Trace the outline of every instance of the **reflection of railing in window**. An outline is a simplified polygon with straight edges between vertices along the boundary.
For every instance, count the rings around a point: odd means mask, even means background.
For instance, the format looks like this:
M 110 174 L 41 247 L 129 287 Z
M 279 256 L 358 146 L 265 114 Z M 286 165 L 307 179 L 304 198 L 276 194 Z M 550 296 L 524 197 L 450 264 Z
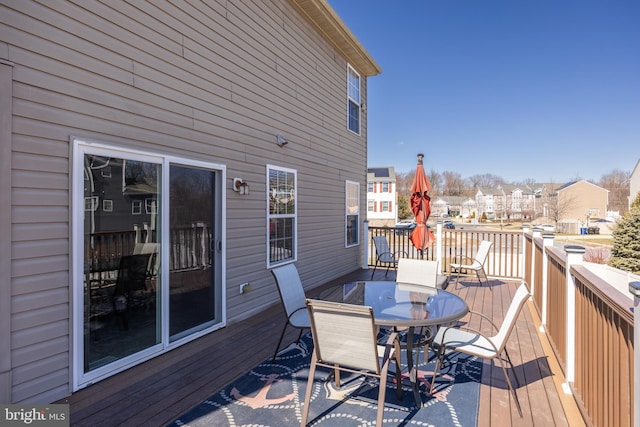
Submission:
M 211 263 L 211 249 L 210 244 L 212 237 L 210 229 L 204 223 L 194 223 L 190 227 L 178 228 L 172 228 L 170 240 L 171 242 L 169 265 L 171 271 L 181 270 L 185 270 L 210 267 Z
M 154 233 L 148 229 L 138 229 L 137 231 L 103 232 L 90 234 L 85 245 L 85 259 L 87 267 L 90 273 L 101 272 L 117 268 L 119 260 L 122 256 L 135 254 L 136 244 L 153 242 L 157 240 L 147 233 Z M 169 257 L 169 271 L 197 269 L 210 267 L 211 251 L 210 244 L 212 236 L 209 228 L 200 222 L 186 227 L 171 229 Z

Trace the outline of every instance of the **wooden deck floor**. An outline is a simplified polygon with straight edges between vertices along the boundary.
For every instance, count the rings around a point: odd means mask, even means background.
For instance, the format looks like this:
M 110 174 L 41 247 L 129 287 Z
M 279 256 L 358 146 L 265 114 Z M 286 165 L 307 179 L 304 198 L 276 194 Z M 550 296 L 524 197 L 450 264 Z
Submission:
M 249 319 L 232 325 L 82 390 L 59 403 L 70 403 L 72 426 L 164 426 L 273 354 L 284 320 L 284 315 L 280 305 L 276 305 Z M 503 374 L 499 367 L 486 364 L 483 370 L 478 421 L 478 426 L 578 426 L 585 425 L 571 396 L 558 391 L 564 378 L 543 336 L 539 331 L 539 321 L 534 310 L 528 305 L 520 315 L 508 348 L 521 383 L 517 391 L 525 417 L 520 418 L 507 390 Z M 492 291 L 472 281 L 461 281 L 459 285 L 450 284 L 447 290 L 457 293 L 466 300 L 470 309 L 492 316 L 499 325 L 518 283 L 493 280 Z M 359 271 L 321 287 L 369 278 L 371 272 Z M 297 332 L 290 327 L 285 342 L 293 342 L 297 337 Z M 376 272 L 375 279 L 384 280 L 383 272 Z

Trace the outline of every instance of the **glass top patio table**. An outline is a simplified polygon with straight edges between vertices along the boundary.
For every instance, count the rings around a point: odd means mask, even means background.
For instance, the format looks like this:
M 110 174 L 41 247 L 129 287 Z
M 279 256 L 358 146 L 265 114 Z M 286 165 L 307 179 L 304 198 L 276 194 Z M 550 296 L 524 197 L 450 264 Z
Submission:
M 415 327 L 444 324 L 455 321 L 465 316 L 469 310 L 465 301 L 456 295 L 441 289 L 433 289 L 418 285 L 400 283 L 393 281 L 358 281 L 330 288 L 320 293 L 317 298 L 324 300 L 370 306 L 373 310 L 375 324 L 382 326 L 409 327 Z
M 329 301 L 370 306 L 373 310 L 375 325 L 402 328 L 408 328 L 408 337 L 413 337 L 415 328 L 446 324 L 460 319 L 468 313 L 469 309 L 465 301 L 456 295 L 444 290 L 417 285 L 390 281 L 358 281 L 329 288 L 319 293 L 318 299 Z M 407 368 L 412 386 L 415 400 L 418 407 L 422 406 L 417 377 L 417 367 L 414 363 L 413 339 L 406 339 Z M 418 354 L 414 357 L 419 355 L 421 345 L 417 345 Z

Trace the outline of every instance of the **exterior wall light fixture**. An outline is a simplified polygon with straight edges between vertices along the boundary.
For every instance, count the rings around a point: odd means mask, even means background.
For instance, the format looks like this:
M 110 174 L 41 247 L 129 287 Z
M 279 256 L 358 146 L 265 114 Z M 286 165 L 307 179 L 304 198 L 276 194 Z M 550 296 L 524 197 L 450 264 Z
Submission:
M 245 183 L 241 178 L 234 178 L 233 180 L 233 184 L 232 189 L 236 192 L 237 192 L 241 195 L 248 195 L 249 193 L 249 185 L 246 181 Z
M 278 146 L 282 147 L 288 143 L 288 142 L 284 136 L 279 134 L 277 134 L 276 137 L 276 142 Z

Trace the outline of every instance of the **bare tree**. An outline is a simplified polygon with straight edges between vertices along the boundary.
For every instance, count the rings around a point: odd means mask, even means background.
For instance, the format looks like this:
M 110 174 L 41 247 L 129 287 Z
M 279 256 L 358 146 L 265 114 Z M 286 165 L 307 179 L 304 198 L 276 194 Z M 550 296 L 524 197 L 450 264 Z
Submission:
M 576 196 L 566 196 L 559 199 L 557 191 L 548 196 L 546 203 L 546 207 L 547 215 L 555 224 L 557 226 L 561 219 L 564 219 L 565 215 L 571 210 L 576 201 Z
M 446 196 L 464 196 L 466 192 L 465 181 L 458 172 L 445 171 L 442 175 L 444 180 L 444 184 L 442 194 Z
M 611 211 L 619 211 L 622 216 L 628 209 L 629 185 L 630 173 L 618 169 L 614 169 L 609 173 L 602 176 L 599 185 L 609 191 L 608 200 L 608 205 L 607 209 Z
M 471 176 L 468 180 L 471 186 L 476 189 L 482 187 L 493 188 L 499 185 L 504 184 L 504 180 L 500 177 L 489 173 L 479 174 Z
M 433 197 L 435 196 L 442 195 L 443 182 L 443 178 L 441 174 L 432 169 L 427 175 L 431 185 L 432 190 L 429 195 Z

